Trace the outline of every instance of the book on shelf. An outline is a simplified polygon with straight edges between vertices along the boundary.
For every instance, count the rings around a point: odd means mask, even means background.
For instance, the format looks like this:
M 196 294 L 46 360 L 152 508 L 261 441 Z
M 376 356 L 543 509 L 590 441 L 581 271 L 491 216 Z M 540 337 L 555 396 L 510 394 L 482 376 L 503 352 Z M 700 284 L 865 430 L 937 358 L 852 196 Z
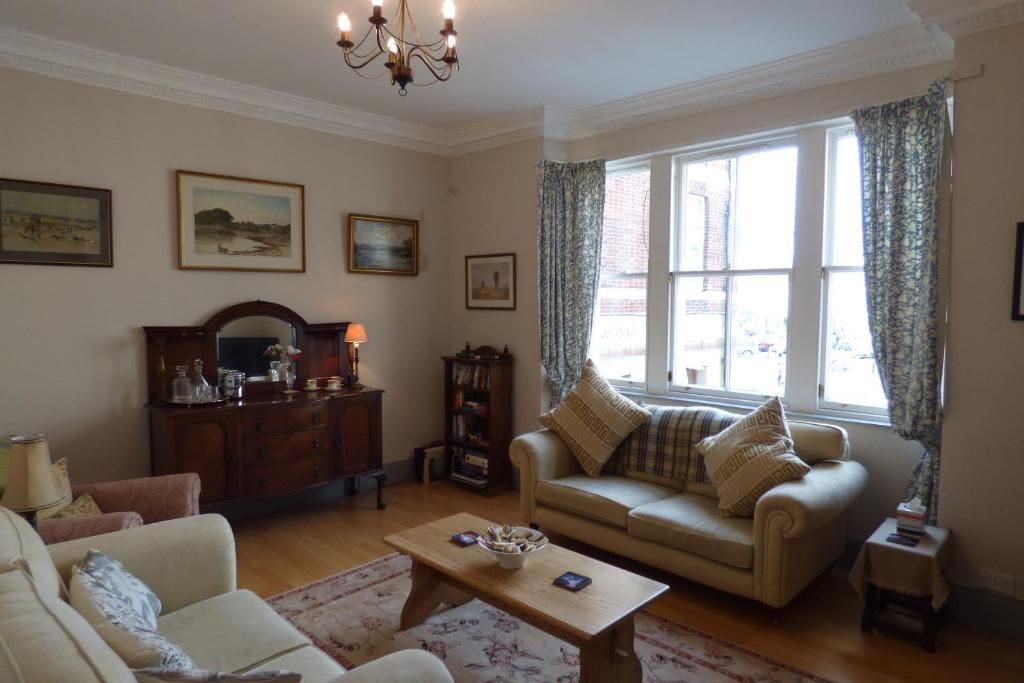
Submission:
M 490 388 L 490 369 L 484 365 L 474 364 L 452 363 L 452 381 L 457 385 L 468 388 L 482 390 L 486 390 Z
M 476 478 L 464 475 L 458 472 L 452 472 L 450 476 L 455 479 L 477 487 L 484 487 L 487 485 L 487 481 L 486 477 L 482 478 Z
M 476 416 L 459 414 L 452 415 L 452 438 L 457 441 L 468 443 L 481 448 L 487 448 L 489 444 L 487 439 L 476 420 Z

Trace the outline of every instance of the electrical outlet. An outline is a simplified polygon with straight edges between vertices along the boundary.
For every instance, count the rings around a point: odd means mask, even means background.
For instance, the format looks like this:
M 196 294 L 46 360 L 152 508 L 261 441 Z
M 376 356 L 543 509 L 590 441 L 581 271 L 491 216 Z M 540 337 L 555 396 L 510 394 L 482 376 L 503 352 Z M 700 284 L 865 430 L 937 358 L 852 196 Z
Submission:
M 1016 582 L 1013 576 L 987 570 L 981 570 L 979 574 L 979 584 L 981 588 L 1004 595 L 1015 596 Z

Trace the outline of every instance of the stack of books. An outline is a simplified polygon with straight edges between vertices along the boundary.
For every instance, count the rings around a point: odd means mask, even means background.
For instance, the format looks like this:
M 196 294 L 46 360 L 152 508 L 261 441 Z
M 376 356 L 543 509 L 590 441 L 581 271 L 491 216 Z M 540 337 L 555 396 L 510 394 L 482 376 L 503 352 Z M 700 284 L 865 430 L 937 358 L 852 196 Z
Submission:
M 488 460 L 486 456 L 459 449 L 453 449 L 452 478 L 477 486 L 486 486 L 488 479 Z
M 897 509 L 896 520 L 898 533 L 906 535 L 919 536 L 924 536 L 926 533 L 925 529 L 926 525 L 927 509 L 921 506 L 919 499 L 915 499 L 909 502 L 900 503 Z

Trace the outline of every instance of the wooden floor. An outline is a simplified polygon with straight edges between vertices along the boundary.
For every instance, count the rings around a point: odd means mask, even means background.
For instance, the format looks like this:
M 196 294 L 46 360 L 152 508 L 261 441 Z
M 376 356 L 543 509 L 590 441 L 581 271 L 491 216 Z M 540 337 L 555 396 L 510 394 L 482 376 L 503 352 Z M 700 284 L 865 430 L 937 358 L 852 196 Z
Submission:
M 952 623 L 940 631 L 938 653 L 928 655 L 913 641 L 883 634 L 863 634 L 859 629 L 859 607 L 854 592 L 840 577 L 822 577 L 785 608 L 781 625 L 773 625 L 770 612 L 758 603 L 732 596 L 556 536 L 555 541 L 669 584 L 672 589 L 654 604 L 650 611 L 835 681 L 965 681 L 976 683 L 1024 680 L 1024 646 Z M 266 598 L 391 553 L 381 540 L 387 534 L 464 510 L 498 522 L 519 518 L 517 493 L 488 499 L 444 482 L 428 485 L 403 484 L 386 488 L 387 510 L 377 512 L 372 495 L 301 507 L 235 523 L 239 584 Z

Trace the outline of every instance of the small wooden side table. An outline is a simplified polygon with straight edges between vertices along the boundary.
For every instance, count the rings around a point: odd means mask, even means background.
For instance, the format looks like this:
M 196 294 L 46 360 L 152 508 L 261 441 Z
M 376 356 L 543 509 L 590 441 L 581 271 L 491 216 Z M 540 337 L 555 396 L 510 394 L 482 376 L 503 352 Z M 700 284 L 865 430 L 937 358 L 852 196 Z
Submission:
M 922 645 L 929 652 L 935 652 L 935 641 L 944 604 L 949 594 L 949 589 L 942 573 L 948 560 L 950 531 L 941 527 L 927 526 L 925 535 L 918 538 L 918 545 L 911 547 L 887 541 L 888 536 L 897 532 L 896 520 L 888 517 L 863 545 L 850 575 L 850 581 L 861 596 L 864 603 L 862 630 L 870 633 L 873 629 L 878 615 L 887 606 L 892 593 L 910 597 L 903 601 L 921 608 L 923 622 Z

